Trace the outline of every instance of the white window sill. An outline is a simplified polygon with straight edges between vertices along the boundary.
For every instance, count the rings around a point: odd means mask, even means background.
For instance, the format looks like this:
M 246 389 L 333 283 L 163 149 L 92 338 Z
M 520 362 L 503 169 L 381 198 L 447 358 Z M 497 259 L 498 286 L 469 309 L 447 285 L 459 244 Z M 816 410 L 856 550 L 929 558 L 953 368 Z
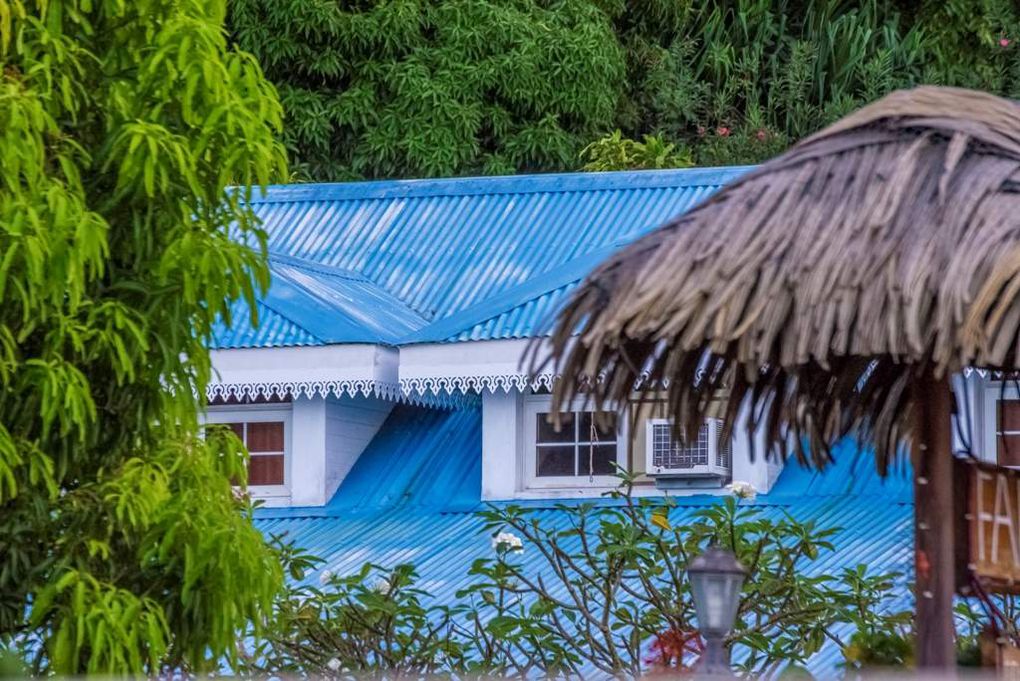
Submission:
M 290 496 L 291 492 L 290 487 L 283 485 L 253 485 L 248 487 L 248 492 L 251 496 L 260 498 Z
M 263 506 L 268 507 L 273 507 L 292 506 L 292 500 L 291 491 L 289 487 L 280 485 L 267 485 L 263 486 L 249 486 L 247 492 L 252 500 L 261 501 Z
M 581 488 L 533 488 L 519 491 L 510 499 L 501 499 L 489 498 L 484 501 L 584 499 L 596 499 L 604 497 L 608 493 L 620 488 L 613 486 L 600 487 L 593 486 Z M 730 492 L 723 487 L 712 487 L 664 490 L 658 488 L 652 484 L 635 485 L 630 496 L 637 498 L 649 497 L 727 496 Z

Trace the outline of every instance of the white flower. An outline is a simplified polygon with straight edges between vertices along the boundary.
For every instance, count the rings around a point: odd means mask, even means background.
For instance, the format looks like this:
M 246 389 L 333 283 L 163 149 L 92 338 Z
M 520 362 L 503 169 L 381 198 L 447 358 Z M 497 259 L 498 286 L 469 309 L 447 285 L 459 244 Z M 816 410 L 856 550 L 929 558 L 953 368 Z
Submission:
M 737 498 L 752 501 L 756 498 L 757 491 L 751 483 L 746 482 L 734 481 L 734 482 L 726 486 L 726 489 Z
M 501 549 L 508 551 L 523 552 L 523 543 L 521 539 L 513 533 L 507 532 L 501 532 L 492 538 L 492 548 L 497 551 Z
M 384 594 L 388 593 L 391 585 L 389 580 L 381 577 L 374 582 L 373 586 L 373 590 L 379 593 Z
M 332 658 L 326 663 L 326 667 L 331 671 L 335 672 L 339 670 L 341 666 L 340 661 L 336 658 Z
M 332 578 L 334 574 L 331 570 L 327 569 L 321 572 L 319 576 L 319 581 L 321 585 L 326 585 Z

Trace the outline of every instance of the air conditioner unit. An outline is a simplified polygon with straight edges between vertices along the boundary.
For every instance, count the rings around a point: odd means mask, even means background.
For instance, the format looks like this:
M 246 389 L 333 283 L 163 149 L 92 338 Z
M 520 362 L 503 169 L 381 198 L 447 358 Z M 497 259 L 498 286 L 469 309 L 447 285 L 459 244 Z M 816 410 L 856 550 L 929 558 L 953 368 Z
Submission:
M 646 473 L 655 480 L 657 486 L 664 489 L 712 485 L 721 486 L 730 475 L 731 467 L 731 455 L 729 443 L 721 440 L 723 424 L 721 419 L 709 418 L 698 430 L 695 441 L 690 443 L 678 442 L 674 437 L 672 421 L 665 419 L 649 419 L 646 424 Z

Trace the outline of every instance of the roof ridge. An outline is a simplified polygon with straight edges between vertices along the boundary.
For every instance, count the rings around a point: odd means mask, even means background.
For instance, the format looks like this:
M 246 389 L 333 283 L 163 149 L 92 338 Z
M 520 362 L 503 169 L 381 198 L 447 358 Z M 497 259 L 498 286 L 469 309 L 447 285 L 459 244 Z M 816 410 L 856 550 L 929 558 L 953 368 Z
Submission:
M 632 233 L 605 245 L 577 256 L 546 271 L 530 277 L 515 286 L 498 292 L 468 307 L 441 318 L 398 340 L 398 345 L 444 341 L 467 328 L 484 322 L 550 292 L 581 279 L 589 273 L 594 266 L 640 234 Z
M 598 172 L 585 172 L 394 180 L 378 180 L 338 183 L 318 183 L 271 185 L 262 192 L 253 194 L 250 200 L 252 204 L 304 201 L 380 198 L 384 199 L 485 194 L 510 194 L 601 191 L 616 189 L 640 189 L 645 188 L 718 186 L 753 168 L 753 166 L 720 166 L 693 168 Z
M 269 251 L 268 258 L 271 263 L 274 261 L 312 272 L 370 283 L 380 288 L 378 284 L 362 273 L 352 270 L 316 262 L 308 259 L 285 254 L 280 252 Z
M 321 335 L 310 329 L 282 310 L 280 306 L 272 303 L 268 300 L 268 290 L 265 294 L 256 298 L 256 302 L 262 305 L 273 313 L 283 318 L 288 322 L 314 338 L 321 343 L 327 343 L 326 339 Z M 258 326 L 261 326 L 261 319 Z

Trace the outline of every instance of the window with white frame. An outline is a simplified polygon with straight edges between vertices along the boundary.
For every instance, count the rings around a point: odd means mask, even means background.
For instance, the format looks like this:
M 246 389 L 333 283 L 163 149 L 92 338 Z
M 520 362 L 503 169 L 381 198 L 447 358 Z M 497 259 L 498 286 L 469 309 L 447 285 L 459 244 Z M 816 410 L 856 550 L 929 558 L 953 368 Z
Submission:
M 996 400 L 995 416 L 995 441 L 996 463 L 1003 466 L 1020 466 L 1020 400 L 1014 399 Z
M 552 421 L 550 399 L 540 396 L 526 401 L 524 419 L 525 468 L 527 487 L 546 487 L 613 486 L 618 482 L 616 475 L 618 466 L 623 467 L 626 462 L 626 439 L 623 429 L 625 420 L 612 413 L 596 414 L 589 410 L 577 408 L 560 414 L 558 427 Z
M 289 483 L 291 409 L 278 405 L 253 405 L 242 408 L 222 408 L 210 407 L 205 416 L 206 423 L 227 425 L 245 445 L 249 452 L 248 475 L 248 486 L 268 490 L 285 488 Z

